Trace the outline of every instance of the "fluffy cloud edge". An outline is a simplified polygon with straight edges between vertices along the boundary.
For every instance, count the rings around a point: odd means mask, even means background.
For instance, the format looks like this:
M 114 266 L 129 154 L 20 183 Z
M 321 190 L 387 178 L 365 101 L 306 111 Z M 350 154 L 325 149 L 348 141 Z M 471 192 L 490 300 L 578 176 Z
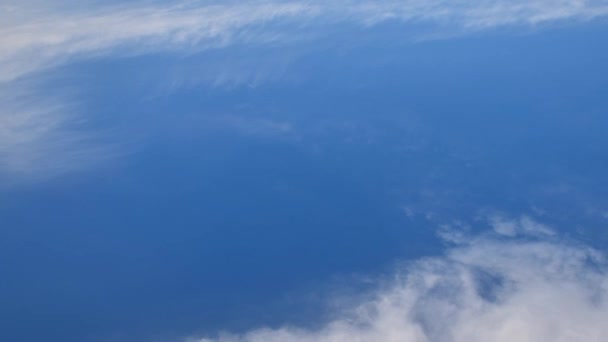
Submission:
M 608 334 L 608 268 L 603 254 L 589 247 L 566 240 L 554 234 L 541 236 L 522 230 L 519 235 L 504 236 L 499 233 L 488 233 L 450 247 L 443 256 L 418 260 L 393 275 L 390 286 L 382 287 L 371 297 L 356 303 L 318 330 L 307 330 L 289 326 L 276 329 L 260 328 L 241 334 L 223 333 L 214 338 L 188 338 L 188 342 L 358 342 L 447 342 L 518 341 L 522 342 L 543 341 L 571 342 L 578 341 L 603 341 Z M 531 219 L 524 217 L 510 221 L 515 226 L 530 225 Z

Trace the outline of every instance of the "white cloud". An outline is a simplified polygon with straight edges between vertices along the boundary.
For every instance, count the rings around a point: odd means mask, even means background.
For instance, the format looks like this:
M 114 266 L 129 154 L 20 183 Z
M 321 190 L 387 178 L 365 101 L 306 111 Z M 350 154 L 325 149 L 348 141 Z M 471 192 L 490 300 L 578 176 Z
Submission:
M 527 216 L 523 216 L 516 219 L 511 219 L 499 214 L 493 214 L 488 217 L 489 222 L 494 231 L 498 234 L 510 237 L 525 235 L 534 236 L 550 236 L 555 235 L 555 232 L 547 226 L 538 222 Z
M 17 170 L 22 173 L 53 173 L 47 169 L 64 170 L 78 166 L 77 160 L 93 160 L 95 153 L 83 159 L 82 147 L 73 145 L 87 139 L 75 130 L 66 129 L 65 125 L 75 118 L 67 118 L 61 99 L 53 99 L 55 110 L 39 102 L 31 88 L 29 101 L 16 104 L 6 98 L 15 98 L 15 82 L 37 77 L 41 72 L 76 60 L 144 54 L 162 51 L 189 53 L 239 44 L 276 44 L 296 41 L 322 35 L 328 27 L 342 23 L 370 26 L 388 20 L 395 20 L 407 23 L 423 23 L 452 34 L 509 25 L 531 25 L 559 20 L 587 20 L 608 14 L 608 3 L 591 0 L 489 0 L 481 1 L 413 0 L 393 1 L 341 0 L 336 2 L 318 1 L 279 1 L 275 0 L 236 2 L 183 1 L 168 4 L 157 1 L 140 1 L 126 5 L 101 5 L 93 0 L 82 2 L 59 0 L 52 2 L 36 0 L 19 0 L 0 5 L 0 87 L 3 93 L 0 111 L 0 173 Z M 264 77 L 256 73 L 247 76 L 219 73 L 209 84 L 231 84 L 243 79 L 255 83 Z
M 81 168 L 92 165 L 108 158 L 113 157 L 116 153 L 107 146 L 101 146 L 94 141 L 95 135 L 82 129 L 85 119 L 75 114 L 75 105 L 64 99 L 45 99 L 38 95 L 32 95 L 28 90 L 29 86 L 23 86 L 14 83 L 11 89 L 0 85 L 0 185 L 26 179 L 44 179 L 62 174 L 67 171 Z
M 558 241 L 529 241 L 496 239 L 484 236 L 450 250 L 442 257 L 420 260 L 404 271 L 396 274 L 391 286 L 380 289 L 372 298 L 357 304 L 318 330 L 309 330 L 287 327 L 276 329 L 259 329 L 240 335 L 226 333 L 216 338 L 189 339 L 198 342 L 414 342 L 523 342 L 554 341 L 558 342 L 605 341 L 608 331 L 608 275 L 605 262 L 597 251 L 585 247 Z
M 193 5 L 186 3 L 180 5 L 166 6 L 157 5 L 137 6 L 123 6 L 85 11 L 36 13 L 25 18 L 23 23 L 0 26 L 0 81 L 9 81 L 28 73 L 60 64 L 72 58 L 80 58 L 102 56 L 112 53 L 127 54 L 142 54 L 152 51 L 182 49 L 197 49 L 223 46 L 238 41 L 242 42 L 251 39 L 244 28 L 256 24 L 260 24 L 277 19 L 297 16 L 300 21 L 310 14 L 311 8 L 305 4 L 291 3 L 253 3 L 237 5 Z M 255 36 L 257 42 L 271 40 L 275 37 L 270 33 L 261 32 Z
M 151 51 L 179 49 L 197 49 L 222 46 L 244 41 L 267 42 L 280 38 L 286 27 L 280 29 L 258 26 L 274 22 L 285 22 L 296 27 L 307 24 L 313 28 L 312 19 L 318 25 L 339 22 L 352 22 L 371 25 L 390 19 L 411 22 L 426 22 L 466 29 L 481 29 L 506 25 L 531 24 L 567 19 L 588 19 L 608 14 L 608 4 L 599 1 L 581 0 L 495 0 L 477 1 L 415 0 L 374 2 L 370 1 L 343 1 L 334 2 L 310 1 L 252 1 L 222 4 L 210 4 L 198 1 L 179 2 L 172 5 L 143 3 L 86 10 L 82 8 L 72 10 L 45 8 L 40 5 L 34 8 L 21 4 L 7 5 L 0 26 L 0 81 L 7 81 L 37 70 L 53 66 L 77 57 L 103 56 L 120 49 L 122 53 L 145 53 Z M 298 39 L 295 34 L 284 39 Z M 8 18 L 19 17 L 18 23 Z

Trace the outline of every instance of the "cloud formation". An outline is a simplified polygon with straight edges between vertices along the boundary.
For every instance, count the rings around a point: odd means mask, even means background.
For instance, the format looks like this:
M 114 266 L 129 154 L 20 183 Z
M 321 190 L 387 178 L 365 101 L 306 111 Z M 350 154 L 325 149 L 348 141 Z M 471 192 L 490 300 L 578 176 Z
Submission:
M 541 236 L 550 236 L 556 234 L 549 227 L 534 220 L 526 215 L 516 220 L 510 219 L 498 214 L 489 215 L 489 222 L 494 231 L 498 234 L 511 237 L 514 237 L 518 235 Z
M 16 82 L 10 86 L 0 86 L 0 186 L 27 179 L 47 179 L 73 170 L 90 166 L 108 158 L 114 157 L 116 153 L 107 146 L 100 145 L 95 141 L 96 135 L 83 127 L 86 120 L 77 114 L 76 105 L 63 97 L 53 98 L 44 97 L 32 92 L 31 85 L 24 85 L 20 82 Z
M 275 329 L 257 329 L 241 335 L 223 334 L 216 338 L 190 339 L 196 342 L 411 342 L 525 342 L 548 341 L 566 342 L 587 341 L 603 342 L 608 334 L 608 275 L 604 257 L 594 249 L 546 237 L 542 240 L 508 238 L 498 235 L 485 235 L 451 248 L 444 256 L 420 260 L 395 274 L 390 286 L 380 288 L 373 297 L 355 305 L 318 330 L 307 330 L 290 327 Z M 518 225 L 527 220 L 523 219 L 512 223 Z
M 143 54 L 153 51 L 179 49 L 199 49 L 207 47 L 218 47 L 248 39 L 244 28 L 251 25 L 260 24 L 279 18 L 288 18 L 296 15 L 301 19 L 306 16 L 310 9 L 307 5 L 295 3 L 291 4 L 270 3 L 233 5 L 206 5 L 194 6 L 187 3 L 181 5 L 165 6 L 124 6 L 99 9 L 83 12 L 79 11 L 36 13 L 22 23 L 0 28 L 0 81 L 9 81 L 31 72 L 61 64 L 73 58 L 80 58 L 104 56 L 114 53 L 119 55 L 132 54 Z M 261 33 L 255 38 L 261 41 L 274 38 Z
M 143 53 L 162 50 L 220 47 L 241 42 L 265 42 L 280 39 L 297 39 L 296 35 L 282 37 L 282 32 L 306 25 L 312 27 L 341 22 L 353 22 L 369 26 L 388 20 L 408 22 L 423 22 L 447 25 L 465 30 L 476 30 L 506 25 L 533 24 L 566 19 L 590 19 L 608 14 L 608 5 L 602 1 L 584 0 L 512 0 L 460 1 L 432 0 L 380 1 L 343 1 L 336 2 L 306 1 L 264 1 L 230 2 L 226 4 L 211 4 L 199 1 L 180 2 L 169 5 L 152 2 L 92 9 L 60 10 L 38 6 L 34 9 L 17 4 L 5 7 L 0 26 L 0 81 L 8 81 L 34 71 L 56 65 L 77 57 L 103 56 L 112 53 Z M 269 23 L 288 24 L 280 29 L 269 27 Z M 16 16 L 22 19 L 18 22 L 7 19 Z
M 48 167 L 64 171 L 90 162 L 94 155 L 84 153 L 79 143 L 82 138 L 74 138 L 75 131 L 66 130 L 66 115 L 61 99 L 54 99 L 53 110 L 40 103 L 32 89 L 25 89 L 30 95 L 29 101 L 16 103 L 12 99 L 19 97 L 16 83 L 37 78 L 43 72 L 74 61 L 101 58 L 112 58 L 160 52 L 179 52 L 189 55 L 207 49 L 249 44 L 295 44 L 302 40 L 314 41 L 315 37 L 324 35 L 329 28 L 345 23 L 366 28 L 390 20 L 412 25 L 423 24 L 438 32 L 447 32 L 451 35 L 511 25 L 532 25 L 563 20 L 587 20 L 608 15 L 608 3 L 594 0 L 489 0 L 480 1 L 414 0 L 394 1 L 343 0 L 331 2 L 315 0 L 289 1 L 263 0 L 239 2 L 180 1 L 167 4 L 159 1 L 139 1 L 128 4 L 99 5 L 96 1 L 80 2 L 60 0 L 51 3 L 37 0 L 11 1 L 0 6 L 0 87 L 3 93 L 0 106 L 0 173 L 23 173 L 46 172 Z M 220 79 L 209 84 L 231 82 L 239 77 L 229 76 L 228 81 Z

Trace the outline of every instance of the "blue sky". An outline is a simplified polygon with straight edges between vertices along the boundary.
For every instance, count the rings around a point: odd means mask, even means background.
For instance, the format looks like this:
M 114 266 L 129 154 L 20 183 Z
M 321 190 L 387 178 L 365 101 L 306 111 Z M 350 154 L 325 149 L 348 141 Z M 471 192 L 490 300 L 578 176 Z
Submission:
M 84 2 L 27 0 L 0 4 L 0 301 L 0 339 L 11 341 L 190 341 L 194 342 L 321 341 L 600 341 L 608 332 L 608 278 L 605 254 L 608 244 L 607 151 L 608 2 L 579 0 L 397 1 L 186 1 Z

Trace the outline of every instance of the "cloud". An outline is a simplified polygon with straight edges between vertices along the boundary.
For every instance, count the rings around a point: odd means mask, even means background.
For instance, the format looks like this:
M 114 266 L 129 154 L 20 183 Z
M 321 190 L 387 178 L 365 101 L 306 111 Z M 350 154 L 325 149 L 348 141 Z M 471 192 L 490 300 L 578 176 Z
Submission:
M 48 96 L 40 100 L 33 89 L 27 89 L 29 100 L 16 103 L 12 99 L 20 97 L 18 83 L 40 77 L 44 72 L 75 61 L 102 58 L 113 58 L 161 52 L 176 52 L 187 54 L 231 46 L 255 46 L 294 44 L 303 41 L 313 42 L 341 23 L 369 27 L 390 20 L 413 25 L 424 24 L 439 32 L 447 32 L 451 35 L 510 25 L 533 25 L 561 20 L 588 20 L 608 14 L 608 3 L 591 0 L 494 0 L 476 1 L 418 0 L 388 1 L 344 0 L 331 2 L 314 0 L 304 1 L 288 1 L 266 0 L 235 2 L 180 1 L 168 4 L 160 1 L 138 1 L 125 5 L 114 2 L 104 5 L 92 0 L 81 2 L 62 0 L 51 2 L 36 0 L 11 1 L 0 6 L 0 88 L 3 92 L 0 107 L 0 173 L 17 171 L 22 174 L 50 174 L 80 167 L 78 159 L 88 166 L 99 153 L 86 155 L 82 151 L 96 147 L 73 146 L 89 139 L 73 128 L 67 128 L 73 120 L 83 120 L 65 112 L 66 104 L 59 98 L 52 99 L 53 106 L 48 105 Z M 216 73 L 217 77 L 207 81 L 211 86 L 237 83 L 243 80 L 256 84 L 265 77 L 258 73 L 244 74 L 238 70 L 231 73 Z
M 259 136 L 283 136 L 292 132 L 294 128 L 290 122 L 284 121 L 279 121 L 270 119 L 258 118 L 248 118 L 240 116 L 229 115 L 225 116 L 217 117 L 220 125 L 232 128 L 246 135 Z
M 86 167 L 115 156 L 115 152 L 111 150 L 109 145 L 102 146 L 98 144 L 95 138 L 95 134 L 83 128 L 86 120 L 76 114 L 75 104 L 60 96 L 56 98 L 44 98 L 37 94 L 32 95 L 30 91 L 31 85 L 24 85 L 16 82 L 10 90 L 5 86 L 0 86 L 0 162 L 0 185 L 4 185 L 25 179 L 46 179 L 77 169 Z
M 192 1 L 163 5 L 156 2 L 117 6 L 82 8 L 72 10 L 45 8 L 39 4 L 33 9 L 24 4 L 7 6 L 0 25 L 0 81 L 8 81 L 38 70 L 64 63 L 71 59 L 122 53 L 139 54 L 154 51 L 181 49 L 200 49 L 246 42 L 264 42 L 296 39 L 304 32 L 293 29 L 305 24 L 310 28 L 340 22 L 353 22 L 369 26 L 388 20 L 397 20 L 407 22 L 423 22 L 454 26 L 461 29 L 481 29 L 507 25 L 532 24 L 565 19 L 588 19 L 608 14 L 608 5 L 599 1 L 573 0 L 506 0 L 466 1 L 426 0 L 384 1 L 380 2 L 359 0 L 331 2 L 313 1 L 252 1 L 221 4 Z M 273 28 L 269 23 L 284 23 L 289 24 Z M 16 16 L 20 18 L 19 22 L 7 19 Z M 285 30 L 294 34 L 285 37 Z
M 548 236 L 555 235 L 555 232 L 545 225 L 538 222 L 527 216 L 524 216 L 518 219 L 510 219 L 498 214 L 493 214 L 488 217 L 489 222 L 494 231 L 498 234 L 506 236 L 513 237 L 520 235 L 539 236 Z
M 297 15 L 300 20 L 306 17 L 311 9 L 306 4 L 290 3 L 253 3 L 238 5 L 193 5 L 185 3 L 180 5 L 166 6 L 157 5 L 137 6 L 119 6 L 88 11 L 74 11 L 38 13 L 26 18 L 23 23 L 0 27 L 0 81 L 9 81 L 34 71 L 58 65 L 74 58 L 86 58 L 104 56 L 114 53 L 119 55 L 132 54 L 143 54 L 155 51 L 182 49 L 199 49 L 224 46 L 238 41 L 245 42 L 250 39 L 245 28 L 255 24 L 260 24 L 280 18 L 289 18 Z M 272 40 L 275 36 L 262 32 L 256 36 L 256 41 Z
M 605 261 L 602 255 L 593 249 L 552 238 L 541 240 L 521 240 L 487 235 L 472 239 L 447 251 L 444 256 L 420 260 L 395 275 L 389 286 L 382 286 L 372 297 L 355 304 L 318 330 L 308 330 L 289 327 L 274 329 L 257 329 L 240 335 L 225 333 L 215 338 L 189 339 L 190 342 L 423 342 L 479 342 L 604 341 L 608 333 L 608 275 Z

